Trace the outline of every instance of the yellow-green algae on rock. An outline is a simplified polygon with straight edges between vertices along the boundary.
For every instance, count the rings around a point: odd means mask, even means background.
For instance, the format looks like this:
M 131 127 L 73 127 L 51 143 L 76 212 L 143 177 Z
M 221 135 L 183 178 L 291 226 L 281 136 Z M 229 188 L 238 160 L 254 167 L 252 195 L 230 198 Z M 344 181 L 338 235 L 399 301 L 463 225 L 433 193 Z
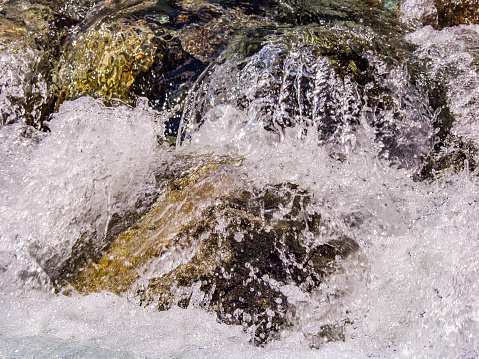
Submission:
M 137 99 L 132 97 L 129 91 L 139 74 L 148 71 L 155 61 L 162 61 L 162 51 L 165 47 L 165 43 L 142 21 L 131 21 L 125 20 L 112 23 L 105 22 L 94 26 L 86 32 L 81 34 L 68 44 L 64 50 L 57 73 L 54 77 L 54 81 L 59 90 L 59 104 L 65 99 L 72 99 L 86 94 L 103 97 L 120 99 L 132 105 Z
M 224 161 L 205 161 L 194 168 L 185 176 L 172 182 L 158 200 L 156 206 L 138 222 L 122 234 L 115 238 L 111 246 L 98 263 L 91 263 L 85 268 L 79 271 L 77 278 L 70 282 L 73 287 L 83 293 L 107 290 L 119 294 L 129 290 L 136 280 L 140 278 L 148 268 L 144 268 L 148 262 L 162 253 L 169 245 L 171 240 L 182 229 L 200 216 L 202 211 L 218 197 L 223 195 L 232 189 L 239 180 L 235 175 L 235 165 Z
M 202 162 L 177 180 L 171 182 L 153 209 L 134 225 L 114 239 L 110 247 L 96 263 L 92 262 L 78 272 L 70 282 L 70 286 L 82 293 L 96 292 L 105 290 L 130 297 L 144 305 L 156 306 L 161 311 L 173 305 L 184 307 L 192 305 L 216 312 L 219 321 L 240 325 L 252 335 L 253 344 L 261 345 L 277 335 L 280 330 L 296 324 L 295 303 L 290 303 L 282 288 L 294 287 L 305 295 L 314 291 L 328 277 L 343 270 L 343 263 L 360 251 L 358 243 L 348 236 L 341 225 L 334 225 L 329 219 L 310 207 L 311 195 L 294 184 L 283 183 L 256 188 L 243 179 L 237 162 L 231 159 L 215 159 Z M 327 323 L 309 335 L 333 340 L 344 338 L 344 321 L 331 326 Z
M 174 79 L 191 70 L 201 72 L 205 64 L 199 63 L 194 66 L 181 67 L 195 61 L 213 61 L 234 34 L 248 27 L 270 25 L 274 23 L 269 19 L 263 19 L 259 16 L 245 14 L 239 9 L 232 9 L 204 1 L 167 3 L 163 2 L 130 0 L 119 2 L 109 1 L 101 1 L 89 11 L 84 20 L 66 41 L 53 79 L 56 86 L 56 108 L 66 99 L 74 99 L 85 94 L 102 98 L 108 103 L 118 99 L 130 105 L 135 105 L 138 96 L 145 96 L 154 102 L 162 102 L 162 92 L 168 91 L 168 86 L 174 87 Z M 203 17 L 205 12 L 211 15 Z

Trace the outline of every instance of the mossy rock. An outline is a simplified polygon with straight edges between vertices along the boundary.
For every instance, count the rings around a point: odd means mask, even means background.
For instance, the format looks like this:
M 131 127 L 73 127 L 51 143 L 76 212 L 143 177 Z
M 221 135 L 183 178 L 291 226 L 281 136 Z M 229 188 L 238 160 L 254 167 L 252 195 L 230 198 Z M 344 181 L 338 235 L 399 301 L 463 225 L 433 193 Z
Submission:
M 453 130 L 455 119 L 447 104 L 449 100 L 444 83 L 447 83 L 447 70 L 441 73 L 446 79 L 433 81 L 433 89 L 429 92 L 429 101 L 436 112 L 437 116 L 433 124 L 435 129 L 433 140 L 434 145 L 426 158 L 422 167 L 414 176 L 414 180 L 435 180 L 451 174 L 456 174 L 465 170 L 473 172 L 477 169 L 477 145 L 472 141 L 455 135 Z
M 115 239 L 102 257 L 79 271 L 68 279 L 71 286 L 82 293 L 105 290 L 135 298 L 143 305 L 155 306 L 162 311 L 173 305 L 182 307 L 195 306 L 216 312 L 218 319 L 226 323 L 241 325 L 251 334 L 253 343 L 260 346 L 276 336 L 279 331 L 293 325 L 295 305 L 282 290 L 292 285 L 305 294 L 313 291 L 329 276 L 341 270 L 343 261 L 349 256 L 359 251 L 359 244 L 310 208 L 311 196 L 293 184 L 279 184 L 260 189 L 245 189 L 240 174 L 230 159 L 222 162 L 205 162 L 192 170 L 183 178 L 172 182 L 153 210 L 129 229 Z

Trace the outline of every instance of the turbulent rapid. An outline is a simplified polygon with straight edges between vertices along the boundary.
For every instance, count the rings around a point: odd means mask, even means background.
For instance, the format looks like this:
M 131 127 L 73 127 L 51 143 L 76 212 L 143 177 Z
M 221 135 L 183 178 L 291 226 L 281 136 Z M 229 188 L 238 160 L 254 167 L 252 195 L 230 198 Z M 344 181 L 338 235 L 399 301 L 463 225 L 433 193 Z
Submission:
M 0 358 L 212 358 L 432 358 L 475 358 L 479 356 L 479 215 L 477 161 L 479 135 L 475 121 L 479 110 L 477 84 L 479 13 L 474 1 L 413 0 L 380 2 L 365 0 L 305 1 L 163 1 L 11 0 L 0 3 Z

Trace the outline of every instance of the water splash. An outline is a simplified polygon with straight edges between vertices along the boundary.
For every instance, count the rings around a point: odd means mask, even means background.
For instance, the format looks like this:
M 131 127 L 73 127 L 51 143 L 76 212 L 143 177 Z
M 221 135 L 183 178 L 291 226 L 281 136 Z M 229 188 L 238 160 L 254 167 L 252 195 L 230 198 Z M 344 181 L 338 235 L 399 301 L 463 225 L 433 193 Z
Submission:
M 2 148 L 2 202 L 0 213 L 2 218 L 1 243 L 6 246 L 5 252 L 9 253 L 13 243 L 22 243 L 21 254 L 37 262 L 50 277 L 54 278 L 62 271 L 69 260 L 78 260 L 89 252 L 101 249 L 105 244 L 107 233 L 114 225 L 114 221 L 130 212 L 140 212 L 154 199 L 156 191 L 155 171 L 164 157 L 158 147 L 156 134 L 160 127 L 154 113 L 141 106 L 134 109 L 123 107 L 109 109 L 99 102 L 90 98 L 82 98 L 74 102 L 66 103 L 54 117 L 50 124 L 52 133 L 48 135 L 37 133 L 34 129 L 8 126 L 1 129 L 4 141 Z M 23 134 L 31 130 L 33 139 L 25 138 Z M 3 284 L 7 285 L 8 281 L 4 279 Z
M 251 347 L 241 327 L 220 325 L 213 316 L 192 306 L 184 310 L 175 307 L 162 313 L 135 306 L 130 300 L 106 293 L 69 297 L 41 294 L 30 289 L 50 290 L 50 279 L 70 255 L 76 241 L 91 237 L 93 245 L 101 247 L 115 212 L 120 218 L 131 208 L 141 211 L 150 201 L 142 196 L 157 192 L 155 175 L 163 170 L 162 161 L 172 155 L 158 147 L 156 133 L 163 133 L 157 114 L 145 106 L 108 108 L 89 97 L 66 103 L 51 122 L 52 134 L 43 134 L 21 123 L 0 128 L 1 177 L 0 228 L 0 356 L 181 357 L 276 357 L 375 358 L 448 357 L 472 358 L 478 356 L 479 308 L 477 228 L 478 180 L 467 168 L 431 183 L 412 181 L 412 170 L 394 168 L 380 155 L 383 147 L 371 122 L 353 99 L 359 88 L 347 79 L 341 82 L 329 75 L 336 71 L 323 55 L 313 60 L 308 46 L 296 48 L 274 63 L 284 49 L 271 41 L 239 61 L 241 67 L 224 62 L 211 69 L 208 81 L 200 82 L 200 94 L 192 109 L 201 114 L 188 121 L 179 155 L 212 154 L 241 156 L 245 183 L 259 189 L 271 183 L 295 183 L 312 193 L 313 206 L 359 242 L 364 260 L 359 268 L 353 264 L 324 284 L 317 298 L 305 297 L 293 288 L 282 288 L 285 296 L 302 304 L 295 328 L 283 330 L 279 339 L 262 348 Z M 416 55 L 427 60 L 430 74 L 440 74 L 449 85 L 449 103 L 455 115 L 454 133 L 474 142 L 478 140 L 474 117 L 477 110 L 475 56 L 477 27 L 461 26 L 437 32 L 428 27 L 409 35 L 419 46 Z M 411 142 L 423 152 L 422 141 L 428 138 L 430 120 L 429 105 L 421 105 L 422 95 L 398 107 L 404 114 L 404 132 L 398 131 L 405 146 Z M 338 124 L 331 132 L 311 125 L 309 111 L 324 92 L 317 90 L 315 70 L 320 74 L 320 83 L 348 94 L 344 103 L 339 92 L 330 98 Z M 386 74 L 385 83 L 401 96 L 410 94 L 406 69 L 399 67 L 397 72 Z M 307 337 L 303 333 L 316 330 L 329 320 L 331 325 L 323 331 L 334 331 L 334 323 L 344 322 L 346 330 L 334 343 L 321 343 L 326 336 Z M 227 101 L 224 90 L 241 95 L 246 104 Z M 265 90 L 270 78 L 276 81 L 275 102 Z M 15 289 L 26 287 L 22 298 Z M 261 114 L 261 105 L 272 111 Z M 299 126 L 285 126 L 290 120 Z M 377 59 L 378 70 L 385 64 Z M 279 67 L 281 76 L 274 73 Z
M 38 70 L 41 60 L 41 53 L 29 48 L 10 50 L 0 48 L 0 125 L 10 124 L 17 122 L 32 124 L 39 120 L 42 114 L 43 108 L 47 102 L 48 96 L 48 88 L 47 81 L 42 73 Z
M 309 26 L 287 30 L 281 35 L 272 35 L 257 43 L 248 39 L 243 45 L 233 45 L 236 50 L 249 47 L 256 48 L 256 53 L 244 58 L 237 54 L 235 60 L 231 60 L 230 49 L 224 53 L 225 61 L 208 69 L 199 80 L 187 102 L 178 137 L 178 146 L 190 141 L 198 144 L 199 137 L 208 137 L 205 130 L 200 134 L 203 123 L 219 123 L 218 119 L 225 110 L 235 112 L 235 125 L 230 122 L 231 138 L 263 129 L 275 134 L 278 141 L 283 141 L 286 128 L 295 128 L 297 138 L 312 136 L 316 138 L 318 144 L 328 146 L 333 156 L 343 160 L 347 152 L 356 150 L 353 138 L 360 132 L 372 128 L 376 135 L 375 141 L 382 147 L 380 155 L 400 167 L 413 167 L 430 151 L 434 112 L 429 105 L 424 83 L 410 73 L 407 64 L 407 51 L 387 52 L 382 41 L 371 40 L 376 34 L 361 27 L 339 24 L 325 29 Z M 247 146 L 257 142 L 253 136 L 251 141 L 245 138 L 242 142 Z M 246 131 L 234 132 L 239 124 Z M 336 52 L 331 54 L 330 48 L 336 48 Z

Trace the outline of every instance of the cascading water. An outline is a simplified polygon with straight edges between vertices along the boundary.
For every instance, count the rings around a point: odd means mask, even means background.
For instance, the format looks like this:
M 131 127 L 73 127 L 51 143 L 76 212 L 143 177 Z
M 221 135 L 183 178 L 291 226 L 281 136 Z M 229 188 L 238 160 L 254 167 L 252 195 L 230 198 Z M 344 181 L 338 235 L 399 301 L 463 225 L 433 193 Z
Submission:
M 47 6 L 12 0 L 0 6 L 2 36 L 27 33 L 40 26 L 26 19 L 46 12 L 65 52 L 51 69 L 41 61 L 58 55 L 41 41 L 18 52 L 0 41 L 0 107 L 3 118 L 0 134 L 0 357 L 146 358 L 249 357 L 274 358 L 478 358 L 479 309 L 478 186 L 475 155 L 479 136 L 475 127 L 478 25 L 445 26 L 439 2 L 407 0 L 401 6 L 402 26 L 393 12 L 378 4 L 344 1 L 348 8 L 321 1 L 269 2 L 263 7 L 242 0 L 237 7 L 227 2 L 126 2 L 117 8 L 111 1 L 69 1 Z M 131 31 L 118 54 L 106 35 L 134 23 L 137 30 L 152 23 L 138 47 Z M 83 61 L 84 39 L 99 32 L 110 53 Z M 193 37 L 212 39 L 208 49 L 191 44 Z M 12 6 L 24 9 L 24 23 L 12 16 Z M 82 72 L 101 74 L 81 81 Z M 81 66 L 72 66 L 66 61 L 81 61 Z M 61 88 L 66 77 L 76 79 Z M 371 12 L 361 17 L 366 5 Z

